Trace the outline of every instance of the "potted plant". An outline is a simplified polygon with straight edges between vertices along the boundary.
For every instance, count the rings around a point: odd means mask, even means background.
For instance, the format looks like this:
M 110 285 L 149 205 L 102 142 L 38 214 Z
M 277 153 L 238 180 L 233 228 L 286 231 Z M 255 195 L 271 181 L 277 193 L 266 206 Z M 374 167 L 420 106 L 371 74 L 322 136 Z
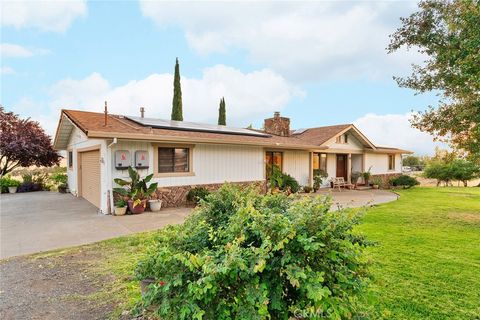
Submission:
M 371 175 L 371 168 L 373 167 L 369 167 L 369 169 L 365 172 L 362 173 L 362 176 L 364 180 L 365 185 L 368 186 L 369 186 L 369 182 Z
M 61 193 L 67 193 L 68 187 L 67 183 L 61 183 L 58 187 L 58 192 Z
M 152 212 L 157 212 L 161 210 L 162 200 L 158 199 L 158 195 L 154 192 L 150 197 L 148 201 L 149 207 Z
M 372 180 L 372 185 L 373 189 L 379 189 L 383 184 L 383 182 L 381 178 L 379 177 L 374 177 Z
M 121 198 L 117 200 L 115 204 L 115 215 L 117 216 L 121 216 L 126 214 L 127 208 L 127 201 L 126 201 L 122 198 Z
M 21 185 L 20 181 L 13 179 L 9 177 L 5 177 L 1 184 L 8 188 L 8 192 L 11 193 L 15 193 L 17 192 L 17 188 Z
M 351 181 L 355 188 L 357 187 L 358 180 L 362 175 L 362 173 L 357 171 L 355 171 L 351 173 Z
M 128 207 L 131 213 L 136 214 L 143 213 L 146 207 L 148 197 L 153 194 L 157 188 L 158 183 L 151 183 L 148 187 L 147 185 L 151 180 L 153 178 L 153 174 L 151 174 L 142 179 L 137 171 L 130 166 L 128 170 L 130 181 L 125 180 L 117 178 L 113 181 L 122 187 L 113 188 L 113 190 L 122 196 L 125 196 L 129 198 L 128 203 Z
M 314 176 L 313 178 L 314 182 L 313 186 L 314 192 L 317 192 L 323 184 L 325 179 L 328 177 L 328 174 L 324 171 L 320 169 L 316 169 L 315 171 L 314 169 Z

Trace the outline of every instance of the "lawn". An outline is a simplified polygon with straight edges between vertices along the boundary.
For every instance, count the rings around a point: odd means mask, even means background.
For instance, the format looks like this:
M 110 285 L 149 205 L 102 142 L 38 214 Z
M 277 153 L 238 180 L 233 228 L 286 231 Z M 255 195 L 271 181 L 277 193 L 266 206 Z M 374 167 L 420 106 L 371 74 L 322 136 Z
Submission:
M 372 240 L 377 241 L 378 245 L 370 250 L 370 256 L 375 263 L 372 269 L 374 278 L 369 291 L 369 304 L 374 310 L 375 318 L 398 319 L 479 319 L 480 311 L 480 188 L 416 188 L 398 191 L 401 196 L 398 201 L 378 206 L 368 211 L 360 228 Z
M 373 278 L 364 299 L 364 303 L 374 319 L 479 319 L 480 311 L 480 188 L 416 188 L 408 190 L 399 190 L 400 200 L 369 209 L 359 230 L 367 235 L 369 239 L 377 242 L 376 246 L 369 249 L 368 254 L 374 263 L 371 269 Z M 132 277 L 136 263 L 152 246 L 155 233 L 145 233 L 136 235 L 118 238 L 89 245 L 32 256 L 35 260 L 91 252 L 99 253 L 101 257 L 90 261 L 86 271 L 96 276 L 107 277 L 112 280 L 104 284 L 101 291 L 81 299 L 109 300 L 117 307 L 113 317 L 117 317 L 122 311 L 131 308 L 139 297 L 138 283 Z

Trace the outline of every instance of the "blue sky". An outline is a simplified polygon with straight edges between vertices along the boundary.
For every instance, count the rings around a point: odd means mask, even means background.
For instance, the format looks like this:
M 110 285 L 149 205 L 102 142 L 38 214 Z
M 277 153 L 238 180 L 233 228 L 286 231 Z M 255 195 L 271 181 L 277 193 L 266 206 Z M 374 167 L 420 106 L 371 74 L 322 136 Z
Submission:
M 410 149 L 422 154 L 432 153 L 434 145 L 429 136 L 409 127 L 408 120 L 410 110 L 422 110 L 437 103 L 434 94 L 415 96 L 411 90 L 398 88 L 391 76 L 408 74 L 411 63 L 420 63 L 423 57 L 415 52 L 402 52 L 387 56 L 388 35 L 399 26 L 399 18 L 416 10 L 415 2 L 393 2 L 223 3 L 219 2 L 175 3 L 148 1 L 116 1 L 20 2 L 2 2 L 1 51 L 1 104 L 7 109 L 37 120 L 53 135 L 61 107 L 102 112 L 103 101 L 107 100 L 112 113 L 137 114 L 140 106 L 144 106 L 148 116 L 168 118 L 171 106 L 172 78 L 175 56 L 180 58 L 185 120 L 215 123 L 217 116 L 218 101 L 224 95 L 227 103 L 227 123 L 237 126 L 261 126 L 263 120 L 277 110 L 290 117 L 294 128 L 299 128 L 344 123 L 355 123 L 376 143 Z

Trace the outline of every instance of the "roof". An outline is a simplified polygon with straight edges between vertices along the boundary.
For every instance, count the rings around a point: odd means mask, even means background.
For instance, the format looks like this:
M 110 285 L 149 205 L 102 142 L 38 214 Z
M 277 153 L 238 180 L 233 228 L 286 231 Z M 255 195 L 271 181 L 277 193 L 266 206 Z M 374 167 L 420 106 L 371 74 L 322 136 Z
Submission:
M 258 135 L 259 130 L 249 130 L 252 134 L 243 134 L 228 132 L 238 130 L 238 128 L 225 127 L 222 132 L 216 131 L 155 127 L 150 126 L 128 119 L 135 117 L 107 114 L 107 122 L 105 126 L 105 114 L 101 113 L 75 110 L 62 110 L 53 146 L 58 150 L 63 150 L 67 148 L 70 135 L 75 125 L 90 138 L 110 138 L 142 140 L 165 142 L 185 142 L 254 145 L 276 148 L 298 149 L 314 151 L 324 150 L 328 148 L 324 143 L 347 130 L 352 130 L 355 135 L 373 150 L 377 148 L 361 134 L 352 124 L 346 124 L 306 129 L 300 133 L 285 137 L 273 135 Z M 195 124 L 206 128 L 211 126 L 195 123 Z M 396 152 L 401 149 L 390 149 L 390 152 Z

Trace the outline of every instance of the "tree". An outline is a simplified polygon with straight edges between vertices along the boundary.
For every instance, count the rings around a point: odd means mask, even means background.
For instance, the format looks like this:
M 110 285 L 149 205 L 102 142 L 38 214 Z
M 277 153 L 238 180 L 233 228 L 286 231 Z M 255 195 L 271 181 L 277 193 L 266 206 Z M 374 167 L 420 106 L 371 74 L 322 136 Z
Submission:
M 182 99 L 181 85 L 180 80 L 180 74 L 178 58 L 176 60 L 174 78 L 174 93 L 173 97 L 172 106 L 171 120 L 182 121 L 183 121 Z
M 33 165 L 38 166 L 47 166 L 58 165 L 61 157 L 52 147 L 51 140 L 38 123 L 29 119 L 20 119 L 20 117 L 12 112 L 6 112 L 3 107 L 0 107 L 0 176 L 2 177 L 19 166 L 28 167 Z
M 452 169 L 452 173 L 453 179 L 459 181 L 463 181 L 464 187 L 468 187 L 468 181 L 480 176 L 480 166 L 479 166 L 472 162 L 461 159 L 457 159 L 451 163 Z
M 222 96 L 222 98 L 220 101 L 219 112 L 218 121 L 218 125 L 226 125 L 226 111 L 225 100 Z
M 407 18 L 401 18 L 402 26 L 391 35 L 391 41 L 387 49 L 391 53 L 403 47 L 408 49 L 417 48 L 420 53 L 424 54 L 429 58 L 421 65 L 413 65 L 411 75 L 405 78 L 394 77 L 399 86 L 414 89 L 418 94 L 431 91 L 438 92 L 440 97 L 438 109 L 430 106 L 428 110 L 416 114 L 411 120 L 414 127 L 434 135 L 436 140 L 449 141 L 454 148 L 466 151 L 469 157 L 474 160 L 480 162 L 480 24 L 480 5 L 478 0 L 454 0 L 450 1 L 436 0 L 424 0 L 419 3 L 420 11 L 414 13 Z
M 402 162 L 404 166 L 408 166 L 413 167 L 420 166 L 420 159 L 418 156 L 412 155 L 410 155 L 403 158 L 403 162 Z

